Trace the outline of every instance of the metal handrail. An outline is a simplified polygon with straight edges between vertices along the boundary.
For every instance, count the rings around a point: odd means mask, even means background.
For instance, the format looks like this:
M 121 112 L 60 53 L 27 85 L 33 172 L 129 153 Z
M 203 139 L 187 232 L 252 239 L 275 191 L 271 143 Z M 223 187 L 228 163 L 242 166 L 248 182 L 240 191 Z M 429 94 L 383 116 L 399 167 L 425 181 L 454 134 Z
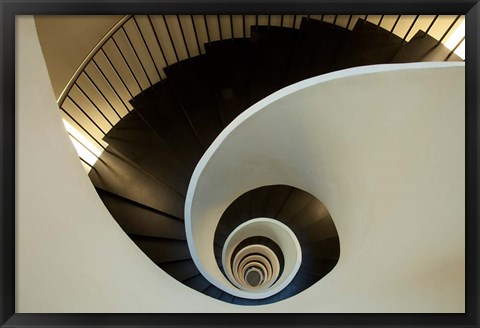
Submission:
M 98 52 L 103 46 L 112 36 L 116 32 L 133 16 L 131 15 L 126 15 L 116 24 L 112 28 L 95 46 L 90 52 L 79 66 L 69 81 L 57 100 L 57 105 L 61 106 L 75 83 L 85 68 L 90 62 L 91 60 Z

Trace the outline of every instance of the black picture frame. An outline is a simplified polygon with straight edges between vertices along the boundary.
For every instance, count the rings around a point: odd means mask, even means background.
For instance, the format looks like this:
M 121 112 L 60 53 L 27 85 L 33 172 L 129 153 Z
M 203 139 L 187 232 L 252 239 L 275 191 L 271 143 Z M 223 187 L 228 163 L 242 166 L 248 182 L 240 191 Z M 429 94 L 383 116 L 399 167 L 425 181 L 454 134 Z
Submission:
M 0 218 L 0 327 L 39 326 L 75 326 L 79 327 L 138 326 L 180 327 L 185 326 L 320 326 L 325 327 L 382 326 L 412 327 L 417 326 L 478 327 L 479 297 L 479 231 L 477 205 L 480 201 L 478 197 L 478 159 L 479 93 L 480 5 L 478 0 L 457 1 L 453 0 L 405 0 L 401 1 L 375 0 L 340 0 L 266 1 L 259 0 L 225 1 L 165 0 L 127 1 L 115 0 L 91 1 L 0 0 L 1 41 L 0 136 L 0 183 L 1 187 Z M 259 314 L 23 314 L 15 313 L 15 64 L 15 15 L 51 14 L 143 14 L 147 13 L 177 14 L 181 13 L 198 14 L 210 13 L 249 14 L 411 14 L 466 14 L 466 102 L 466 235 L 466 314 Z

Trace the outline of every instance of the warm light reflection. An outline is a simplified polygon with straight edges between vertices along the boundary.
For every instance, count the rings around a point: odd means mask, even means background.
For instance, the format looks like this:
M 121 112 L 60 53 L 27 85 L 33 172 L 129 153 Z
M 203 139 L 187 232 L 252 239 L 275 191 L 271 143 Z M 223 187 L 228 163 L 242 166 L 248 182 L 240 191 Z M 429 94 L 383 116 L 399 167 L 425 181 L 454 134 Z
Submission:
M 101 150 L 93 144 L 87 139 L 77 130 L 69 123 L 65 120 L 63 120 L 64 125 L 67 131 L 70 135 L 70 138 L 77 152 L 79 157 L 89 164 L 93 166 L 101 154 Z M 82 163 L 87 171 L 91 169 L 84 163 Z
M 451 50 L 455 48 L 460 41 L 465 35 L 465 20 L 463 20 L 459 27 L 455 29 L 455 30 L 451 35 L 445 42 L 445 46 Z M 463 59 L 465 59 L 465 39 L 458 47 L 455 51 L 454 53 Z

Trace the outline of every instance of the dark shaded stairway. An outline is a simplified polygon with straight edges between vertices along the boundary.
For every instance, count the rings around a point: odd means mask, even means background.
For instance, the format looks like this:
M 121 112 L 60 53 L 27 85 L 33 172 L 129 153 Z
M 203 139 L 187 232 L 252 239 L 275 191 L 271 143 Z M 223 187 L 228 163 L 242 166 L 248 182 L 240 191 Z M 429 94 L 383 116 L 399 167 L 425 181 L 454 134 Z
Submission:
M 113 127 L 104 139 L 109 145 L 89 174 L 100 196 L 114 218 L 141 250 L 161 268 L 173 277 L 199 292 L 230 303 L 252 305 L 274 302 L 294 295 L 321 279 L 336 263 L 339 255 L 332 250 L 336 237 L 315 239 L 315 232 L 326 229 L 319 222 L 317 229 L 293 215 L 303 210 L 308 217 L 307 197 L 295 196 L 281 206 L 287 214 L 279 215 L 280 201 L 271 203 L 275 199 L 285 195 L 289 187 L 270 187 L 249 194 L 245 208 L 263 208 L 251 212 L 285 221 L 303 242 L 302 251 L 309 261 L 305 261 L 300 272 L 286 289 L 268 299 L 260 300 L 247 300 L 234 297 L 218 289 L 201 276 L 189 254 L 184 229 L 184 203 L 190 177 L 201 156 L 224 127 L 252 104 L 285 86 L 310 77 L 350 67 L 373 64 L 444 60 L 451 51 L 423 32 L 418 32 L 409 43 L 367 21 L 359 20 L 352 31 L 320 21 L 303 18 L 299 29 L 268 26 L 253 26 L 250 37 L 218 41 L 206 44 L 206 54 L 179 62 L 166 68 L 167 78 L 140 93 L 130 101 L 135 108 Z M 253 217 L 251 213 L 238 211 L 237 219 L 225 224 L 220 224 L 213 248 L 219 264 L 224 237 L 242 220 Z M 334 253 L 315 258 L 317 249 L 329 250 Z M 462 61 L 453 55 L 448 60 Z

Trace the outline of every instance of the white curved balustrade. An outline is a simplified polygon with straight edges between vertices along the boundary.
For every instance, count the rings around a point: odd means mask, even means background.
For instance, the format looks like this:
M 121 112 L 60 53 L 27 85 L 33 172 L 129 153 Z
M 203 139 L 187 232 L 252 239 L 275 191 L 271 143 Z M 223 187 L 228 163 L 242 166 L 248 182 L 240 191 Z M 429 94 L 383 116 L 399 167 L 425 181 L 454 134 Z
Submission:
M 312 287 L 290 299 L 284 300 L 292 311 L 354 312 L 358 311 L 421 312 L 437 311 L 460 312 L 464 310 L 464 72 L 464 63 L 417 63 L 409 64 L 368 66 L 331 73 L 306 80 L 280 90 L 254 105 L 238 117 L 223 131 L 206 152 L 197 166 L 189 186 L 185 211 L 187 238 L 192 256 L 199 270 L 212 284 L 233 295 L 244 297 L 252 296 L 235 290 L 217 267 L 212 250 L 215 228 L 224 210 L 240 195 L 259 186 L 285 184 L 307 191 L 325 203 L 335 221 L 341 245 L 341 256 L 335 269 Z

